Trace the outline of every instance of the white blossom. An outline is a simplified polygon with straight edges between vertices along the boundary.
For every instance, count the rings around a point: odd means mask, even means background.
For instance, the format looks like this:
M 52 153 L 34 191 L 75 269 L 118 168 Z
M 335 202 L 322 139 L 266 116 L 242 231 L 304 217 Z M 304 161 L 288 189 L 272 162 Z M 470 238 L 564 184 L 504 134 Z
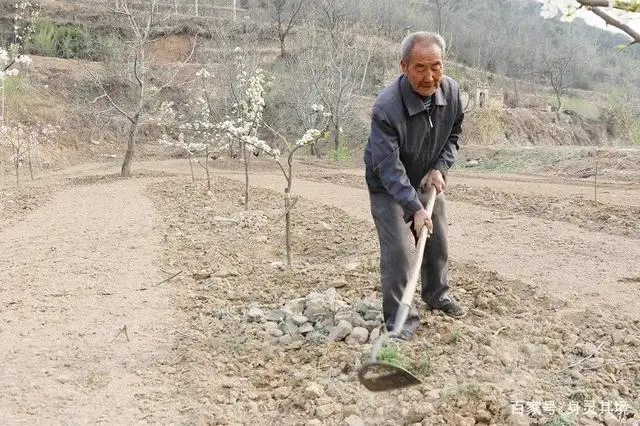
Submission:
M 201 68 L 196 74 L 196 76 L 205 78 L 209 78 L 211 74 L 205 68 Z
M 553 18 L 560 13 L 562 22 L 570 22 L 574 20 L 581 5 L 577 0 L 544 0 L 543 3 L 540 15 L 546 19 Z
M 322 136 L 322 131 L 314 128 L 306 131 L 302 137 L 295 142 L 295 145 L 299 147 L 306 146 L 319 140 Z

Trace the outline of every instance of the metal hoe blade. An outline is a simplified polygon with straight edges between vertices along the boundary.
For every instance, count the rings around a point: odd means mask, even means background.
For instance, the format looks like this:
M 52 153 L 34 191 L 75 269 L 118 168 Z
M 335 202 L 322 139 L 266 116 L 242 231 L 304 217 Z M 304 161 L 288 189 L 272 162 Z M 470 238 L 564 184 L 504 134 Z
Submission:
M 379 361 L 375 361 L 363 365 L 359 372 L 359 380 L 369 391 L 385 391 L 404 388 L 422 383 L 419 379 L 407 370 L 403 368 L 387 362 Z

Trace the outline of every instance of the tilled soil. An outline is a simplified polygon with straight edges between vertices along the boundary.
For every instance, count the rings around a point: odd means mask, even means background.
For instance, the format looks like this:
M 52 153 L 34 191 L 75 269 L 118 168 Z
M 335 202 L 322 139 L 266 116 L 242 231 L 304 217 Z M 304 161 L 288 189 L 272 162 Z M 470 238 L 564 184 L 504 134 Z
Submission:
M 505 213 L 503 218 L 511 214 L 524 214 L 540 218 L 571 223 L 592 231 L 597 231 L 635 238 L 640 238 L 640 207 L 618 205 L 599 202 L 579 196 L 564 198 L 553 196 L 545 196 L 523 193 L 496 191 L 484 186 L 471 186 L 464 184 L 455 184 L 455 177 L 451 177 L 452 182 L 447 189 L 447 198 L 452 201 L 458 201 L 490 208 L 497 211 Z M 304 179 L 320 182 L 327 182 L 365 189 L 366 185 L 362 177 L 349 174 L 328 174 L 306 173 Z
M 300 200 L 294 212 L 293 241 L 294 265 L 287 269 L 283 264 L 282 196 L 268 191 L 253 189 L 252 209 L 244 210 L 241 183 L 218 178 L 214 193 L 208 195 L 202 187 L 177 178 L 151 185 L 150 189 L 164 226 L 164 263 L 168 274 L 182 273 L 162 285 L 176 289 L 178 304 L 189 320 L 177 334 L 175 372 L 179 390 L 179 410 L 192 422 L 226 424 L 387 424 L 549 424 L 571 418 L 579 424 L 599 424 L 614 417 L 631 424 L 638 419 L 640 391 L 640 322 L 609 311 L 576 309 L 518 281 L 509 281 L 471 264 L 451 262 L 452 293 L 471 311 L 465 320 L 455 321 L 436 313 L 423 311 L 423 326 L 413 340 L 398 349 L 411 359 L 424 382 L 421 386 L 385 394 L 369 393 L 358 383 L 356 373 L 370 346 L 304 339 L 284 345 L 266 338 L 262 324 L 248 321 L 247 311 L 254 305 L 269 311 L 289 301 L 333 286 L 348 304 L 363 298 L 379 300 L 376 234 L 370 223 L 364 223 L 321 204 Z
M 282 194 L 252 187 L 250 209 L 244 209 L 242 183 L 216 175 L 213 193 L 208 194 L 200 182 L 192 183 L 182 162 L 179 167 L 165 163 L 136 174 L 155 179 L 123 179 L 101 173 L 102 165 L 74 171 L 18 190 L 4 188 L 0 208 L 0 259 L 5 265 L 0 272 L 0 334 L 5 342 L 1 423 L 45 419 L 55 422 L 66 420 L 203 424 L 490 424 L 636 424 L 640 415 L 640 322 L 625 295 L 638 285 L 634 264 L 616 263 L 614 286 L 625 292 L 621 297 L 590 283 L 567 299 L 568 289 L 553 288 L 547 276 L 532 277 L 540 268 L 527 254 L 528 264 L 517 261 L 525 283 L 490 272 L 484 260 L 474 255 L 477 243 L 503 241 L 526 252 L 527 231 L 554 229 L 561 233 L 545 256 L 561 252 L 577 276 L 583 250 L 594 251 L 600 270 L 616 259 L 603 231 L 624 236 L 615 240 L 632 252 L 635 210 L 601 205 L 600 217 L 570 200 L 559 199 L 542 208 L 535 194 L 516 195 L 451 184 L 450 193 L 457 253 L 478 260 L 477 264 L 454 257 L 449 266 L 453 295 L 470 310 L 467 318 L 457 321 L 426 310 L 416 295 L 424 323 L 413 340 L 392 350 L 405 358 L 424 384 L 384 395 L 367 392 L 357 381 L 356 371 L 368 355 L 370 343 L 332 341 L 317 335 L 278 340 L 267 333 L 267 323 L 250 321 L 249 310 L 255 308 L 268 312 L 292 300 L 334 288 L 343 302 L 352 306 L 362 299 L 380 303 L 377 241 L 372 223 L 366 217 L 366 197 L 348 187 L 363 188 L 362 178 L 313 165 L 293 187 L 303 195 L 293 211 L 293 267 L 285 266 Z M 573 219 L 589 233 L 579 241 L 568 237 L 577 231 L 556 225 Z M 256 185 L 281 189 L 271 175 L 254 175 Z M 460 222 L 463 209 L 491 207 L 470 221 Z M 549 223 L 528 223 L 528 216 L 547 218 Z M 593 228 L 589 221 L 606 223 L 605 227 Z M 496 271 L 510 272 L 498 261 Z M 583 276 L 600 277 L 594 270 Z

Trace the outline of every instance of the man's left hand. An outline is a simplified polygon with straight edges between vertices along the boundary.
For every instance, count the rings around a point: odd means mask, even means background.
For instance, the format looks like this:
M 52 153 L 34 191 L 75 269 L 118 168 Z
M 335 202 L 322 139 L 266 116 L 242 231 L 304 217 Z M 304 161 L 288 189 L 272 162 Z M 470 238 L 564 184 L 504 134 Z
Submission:
M 428 191 L 431 186 L 435 187 L 438 193 L 444 192 L 446 185 L 444 178 L 442 174 L 439 170 L 435 169 L 431 169 L 422 179 L 420 183 L 421 187 Z

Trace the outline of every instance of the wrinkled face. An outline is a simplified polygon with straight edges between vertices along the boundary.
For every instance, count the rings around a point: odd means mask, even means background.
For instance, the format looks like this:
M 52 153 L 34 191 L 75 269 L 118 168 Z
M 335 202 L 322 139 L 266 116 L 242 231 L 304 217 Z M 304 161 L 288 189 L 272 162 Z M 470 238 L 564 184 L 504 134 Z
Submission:
M 428 44 L 423 42 L 414 45 L 410 53 L 408 61 L 401 61 L 401 68 L 404 74 L 408 79 L 414 91 L 423 96 L 429 96 L 435 93 L 439 87 L 440 81 L 443 75 L 443 63 L 442 52 L 437 44 L 432 43 Z

